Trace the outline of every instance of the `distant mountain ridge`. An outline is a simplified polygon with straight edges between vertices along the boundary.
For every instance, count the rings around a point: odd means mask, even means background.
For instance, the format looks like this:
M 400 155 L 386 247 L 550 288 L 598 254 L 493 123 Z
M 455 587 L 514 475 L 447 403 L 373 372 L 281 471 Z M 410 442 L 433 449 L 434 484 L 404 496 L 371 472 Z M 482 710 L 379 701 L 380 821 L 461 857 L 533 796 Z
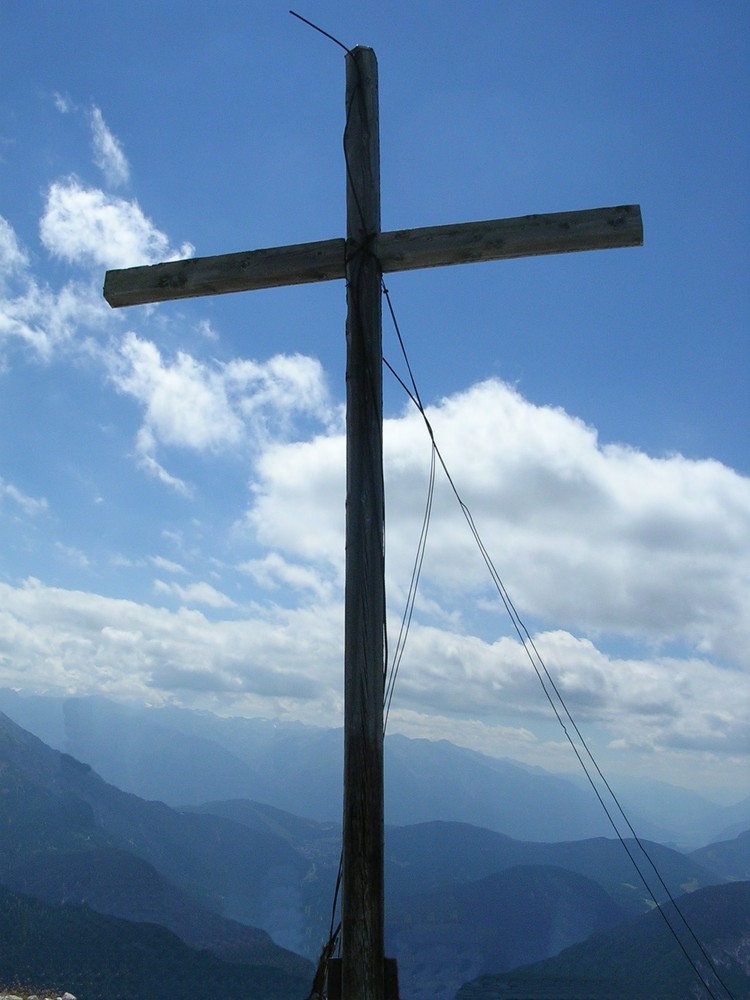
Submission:
M 520 841 L 466 824 L 435 822 L 404 827 L 388 828 L 386 832 L 386 888 L 392 887 L 394 894 L 409 896 L 409 886 L 436 887 L 445 881 L 443 873 L 449 870 L 457 880 L 476 880 L 488 874 L 520 866 L 550 866 L 562 868 L 591 880 L 604 889 L 616 904 L 628 914 L 635 915 L 649 909 L 651 902 L 649 894 L 641 883 L 620 841 L 604 838 L 554 843 Z M 672 895 L 680 895 L 688 890 L 714 884 L 716 877 L 691 858 L 661 845 L 642 841 L 657 866 Z M 632 840 L 627 844 L 644 872 L 658 903 L 668 897 Z
M 88 766 L 47 746 L 0 713 L 0 883 L 53 902 L 87 902 L 101 911 L 139 921 L 156 920 L 201 947 L 211 947 L 212 941 L 233 942 L 233 958 L 251 961 L 254 947 L 264 964 L 295 970 L 308 967 L 297 956 L 275 945 L 268 935 L 250 928 L 272 925 L 278 892 L 295 893 L 309 866 L 301 855 L 281 839 L 212 815 L 183 815 L 158 802 L 147 802 L 106 783 Z M 287 936 L 295 937 L 293 916 L 300 907 L 287 907 L 281 916 Z
M 713 843 L 690 853 L 690 858 L 705 869 L 712 872 L 720 879 L 728 881 L 741 881 L 750 880 L 750 829 L 731 839 Z
M 22 695 L 0 688 L 0 708 L 46 742 L 92 765 L 106 780 L 145 799 L 158 799 L 174 806 L 233 799 L 248 799 L 321 821 L 340 822 L 341 811 L 342 737 L 340 731 L 254 719 L 221 718 L 206 712 L 116 704 L 103 698 L 59 698 Z M 468 822 L 524 840 L 549 841 L 583 839 L 614 834 L 589 788 L 563 777 L 454 746 L 446 741 L 411 740 L 397 734 L 386 739 L 386 822 L 401 825 L 436 820 Z M 640 836 L 697 847 L 721 835 L 732 823 L 739 831 L 750 827 L 750 800 L 724 810 L 687 791 L 663 786 L 640 796 L 628 785 L 623 797 Z M 691 812 L 681 828 L 681 809 Z
M 94 911 L 171 928 L 184 944 L 211 950 L 215 957 L 304 979 L 311 966 L 278 944 L 313 958 L 326 936 L 340 849 L 340 824 L 300 817 L 270 805 L 242 800 L 209 803 L 180 810 L 121 791 L 67 753 L 55 750 L 0 714 L 0 884 L 52 903 L 85 903 Z M 604 838 L 563 842 L 527 842 L 464 823 L 437 821 L 404 827 L 388 826 L 386 832 L 386 897 L 388 950 L 398 958 L 405 1000 L 448 1000 L 464 981 L 501 965 L 509 968 L 565 946 L 648 908 L 647 893 L 638 886 L 621 843 Z M 701 866 L 696 859 L 657 844 L 647 845 L 675 896 L 725 877 Z M 732 844 L 720 848 L 716 863 L 732 858 Z
M 411 1000 L 450 1000 L 462 982 L 485 971 L 509 968 L 553 952 L 627 917 L 644 913 L 652 905 L 620 842 L 603 838 L 554 844 L 521 842 L 496 832 L 463 824 L 438 821 L 405 827 L 387 827 L 385 839 L 386 944 L 389 953 L 398 959 L 402 996 Z M 205 803 L 199 810 L 231 817 L 254 828 L 272 829 L 306 853 L 322 874 L 327 871 L 332 882 L 338 861 L 339 843 L 330 824 L 316 824 L 254 802 Z M 680 896 L 688 889 L 711 884 L 714 877 L 692 859 L 659 844 L 645 844 L 674 896 Z M 649 871 L 657 900 L 667 899 L 666 893 Z

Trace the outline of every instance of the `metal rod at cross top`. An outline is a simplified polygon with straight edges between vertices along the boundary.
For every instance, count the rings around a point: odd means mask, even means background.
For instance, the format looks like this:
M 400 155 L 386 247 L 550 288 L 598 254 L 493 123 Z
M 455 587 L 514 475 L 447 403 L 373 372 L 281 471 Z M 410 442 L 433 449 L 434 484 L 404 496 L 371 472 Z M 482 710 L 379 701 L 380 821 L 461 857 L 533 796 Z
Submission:
M 103 295 L 112 307 L 346 278 L 347 410 L 346 563 L 344 669 L 344 779 L 341 994 L 344 1000 L 396 1000 L 385 995 L 383 870 L 384 864 L 383 768 L 384 616 L 384 517 L 382 449 L 381 275 L 388 272 L 491 260 L 642 245 L 643 235 L 640 208 L 635 205 L 386 232 L 380 232 L 379 132 L 377 62 L 373 50 L 359 46 L 346 56 L 346 130 L 345 135 L 347 230 L 345 238 L 107 271 Z

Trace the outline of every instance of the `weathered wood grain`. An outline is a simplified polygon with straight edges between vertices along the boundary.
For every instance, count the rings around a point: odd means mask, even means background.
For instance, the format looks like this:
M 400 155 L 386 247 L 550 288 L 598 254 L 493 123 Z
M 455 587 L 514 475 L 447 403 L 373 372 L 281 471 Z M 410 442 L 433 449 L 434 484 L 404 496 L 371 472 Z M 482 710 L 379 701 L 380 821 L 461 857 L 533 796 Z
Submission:
M 376 236 L 371 247 L 384 273 L 476 262 L 642 245 L 643 239 L 641 212 L 637 204 L 572 212 L 548 214 L 385 232 Z M 110 306 L 116 307 L 338 279 L 346 276 L 347 242 L 337 239 L 207 257 L 194 258 L 106 272 L 104 295 Z M 348 256 L 356 252 L 356 245 L 348 242 Z
M 384 273 L 456 264 L 641 245 L 643 241 L 643 229 L 639 206 L 621 206 L 573 212 L 533 215 L 506 219 L 413 229 L 382 233 L 376 241 L 375 250 Z

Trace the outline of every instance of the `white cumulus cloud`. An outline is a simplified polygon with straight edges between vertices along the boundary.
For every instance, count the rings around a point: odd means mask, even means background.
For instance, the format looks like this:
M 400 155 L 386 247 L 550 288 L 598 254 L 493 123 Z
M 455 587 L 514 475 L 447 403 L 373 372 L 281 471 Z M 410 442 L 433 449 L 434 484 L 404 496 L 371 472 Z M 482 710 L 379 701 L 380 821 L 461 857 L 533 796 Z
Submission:
M 152 435 L 152 443 L 159 441 L 167 445 L 210 451 L 237 444 L 241 438 L 243 423 L 230 403 L 222 370 L 198 361 L 185 352 L 179 352 L 172 363 L 165 361 L 155 344 L 129 333 L 120 346 L 120 369 L 111 376 L 117 388 L 138 400 L 145 408 L 145 423 Z
M 4 684 L 79 694 L 99 692 L 114 697 L 134 697 L 152 701 L 172 701 L 176 693 L 188 704 L 226 705 L 228 696 L 248 712 L 262 715 L 312 712 L 311 721 L 322 712 L 335 725 L 340 704 L 340 649 L 330 638 L 340 632 L 340 609 L 318 608 L 240 620 L 212 622 L 198 610 L 181 607 L 176 611 L 90 593 L 51 587 L 31 578 L 16 588 L 0 582 L 0 656 L 4 669 Z
M 319 599 L 331 597 L 331 585 L 321 574 L 317 568 L 286 560 L 275 551 L 260 559 L 246 561 L 237 567 L 240 571 L 249 575 L 262 587 L 275 590 L 281 586 L 288 586 L 298 591 L 310 593 Z
M 157 346 L 131 332 L 126 335 L 112 361 L 111 379 L 119 391 L 136 399 L 144 409 L 143 423 L 137 437 L 137 449 L 141 465 L 166 483 L 184 492 L 190 488 L 166 471 L 156 455 L 159 448 L 180 448 L 212 453 L 259 447 L 270 437 L 278 438 L 292 433 L 297 416 L 330 423 L 331 409 L 322 368 L 317 360 L 300 356 L 275 356 L 264 363 L 238 360 L 223 364 L 198 360 L 186 352 L 178 352 L 173 360 L 165 359 Z
M 559 409 L 532 405 L 509 386 L 490 380 L 431 407 L 429 417 L 448 468 L 517 607 L 538 620 L 601 634 L 616 634 L 663 646 L 679 641 L 697 653 L 745 664 L 750 628 L 750 480 L 715 461 L 690 460 L 678 455 L 658 459 L 622 445 L 600 445 L 595 431 Z M 263 543 L 292 557 L 321 560 L 341 570 L 343 555 L 344 446 L 341 436 L 323 436 L 303 443 L 277 443 L 262 454 L 248 524 Z M 408 581 L 427 487 L 430 443 L 420 417 L 410 414 L 387 421 L 384 429 L 387 509 L 387 561 L 392 581 Z M 426 592 L 446 602 L 484 602 L 492 595 L 487 573 L 449 486 L 441 479 L 434 503 L 423 576 Z
M 178 610 L 47 586 L 36 579 L 16 587 L 0 582 L 0 652 L 6 684 L 72 694 L 103 693 L 115 697 L 177 702 L 198 707 L 233 707 L 237 712 L 305 719 L 320 724 L 339 725 L 341 712 L 342 608 L 337 599 L 288 610 L 278 608 L 228 620 L 212 620 L 188 604 L 202 604 L 216 611 L 233 603 L 209 584 L 199 583 L 180 588 L 163 582 L 156 591 L 181 602 Z M 722 753 L 738 782 L 745 775 L 749 737 L 745 706 L 750 695 L 749 674 L 721 667 L 706 659 L 651 656 L 619 658 L 564 630 L 537 633 L 534 638 L 570 708 L 586 733 L 599 732 L 611 745 L 649 755 L 653 773 L 663 761 L 676 768 L 700 767 Z M 518 639 L 503 637 L 492 642 L 447 629 L 415 624 L 400 672 L 388 731 L 451 739 L 487 752 L 504 753 L 534 763 L 573 768 L 573 761 Z
M 22 342 L 43 360 L 49 360 L 57 348 L 73 345 L 79 350 L 88 344 L 83 332 L 98 333 L 108 327 L 109 311 L 98 290 L 92 286 L 73 281 L 66 282 L 57 290 L 39 281 L 31 271 L 29 257 L 21 246 L 13 229 L 7 221 L 0 216 L 0 344 L 14 340 Z
M 192 256 L 195 247 L 186 242 L 177 250 L 170 247 L 168 239 L 143 212 L 137 202 L 109 195 L 97 188 L 85 188 L 74 176 L 53 183 L 49 188 L 44 212 L 40 224 L 41 241 L 50 253 L 70 262 L 96 265 L 106 268 L 121 268 Z

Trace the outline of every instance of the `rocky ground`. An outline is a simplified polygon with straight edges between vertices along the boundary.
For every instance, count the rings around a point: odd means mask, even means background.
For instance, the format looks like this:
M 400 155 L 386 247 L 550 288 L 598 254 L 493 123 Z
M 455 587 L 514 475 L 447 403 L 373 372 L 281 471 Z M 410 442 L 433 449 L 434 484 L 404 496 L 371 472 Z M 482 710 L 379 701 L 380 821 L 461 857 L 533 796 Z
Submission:
M 50 995 L 46 993 L 37 994 L 24 992 L 20 994 L 16 993 L 0 992 L 0 1000 L 77 1000 L 73 994 L 66 992 L 60 995 L 56 994 Z

